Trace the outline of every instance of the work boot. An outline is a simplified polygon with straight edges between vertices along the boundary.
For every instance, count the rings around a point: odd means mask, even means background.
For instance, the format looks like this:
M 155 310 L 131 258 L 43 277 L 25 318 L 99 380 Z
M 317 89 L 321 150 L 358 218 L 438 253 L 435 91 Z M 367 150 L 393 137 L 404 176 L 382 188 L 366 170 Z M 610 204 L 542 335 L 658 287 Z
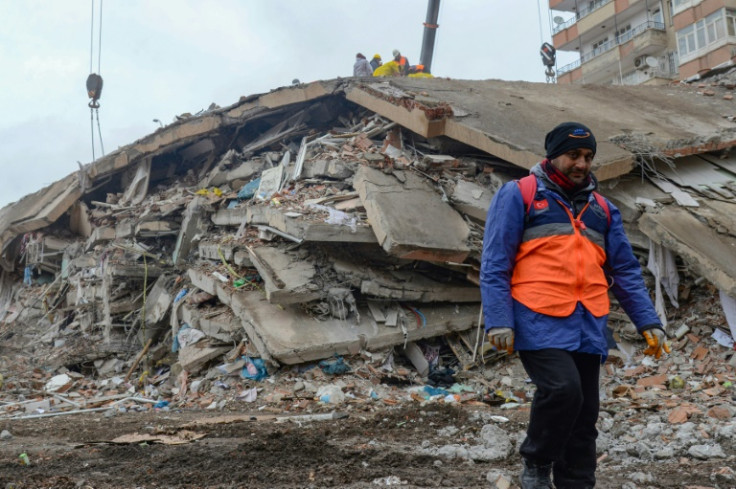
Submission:
M 548 463 L 544 464 L 532 462 L 522 457 L 523 470 L 520 476 L 521 488 L 524 489 L 553 489 L 551 478 L 552 464 Z

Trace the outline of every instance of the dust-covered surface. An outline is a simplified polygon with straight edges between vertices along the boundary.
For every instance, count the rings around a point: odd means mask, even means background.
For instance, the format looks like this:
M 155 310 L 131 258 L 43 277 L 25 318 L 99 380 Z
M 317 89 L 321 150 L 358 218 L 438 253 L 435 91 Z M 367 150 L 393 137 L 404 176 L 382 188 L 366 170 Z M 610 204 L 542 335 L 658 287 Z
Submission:
M 70 371 L 64 391 L 48 392 L 50 372 L 38 367 L 44 359 L 25 351 L 0 348 L 0 371 L 5 375 L 0 390 L 0 487 L 29 488 L 237 487 L 266 488 L 327 487 L 516 487 L 520 460 L 517 450 L 524 436 L 534 386 L 528 382 L 517 355 L 486 358 L 486 364 L 462 371 L 448 346 L 436 340 L 437 364 L 434 373 L 446 371 L 449 375 L 420 377 L 398 348 L 385 356 L 364 354 L 344 358 L 345 372 L 333 374 L 335 364 L 307 364 L 272 371 L 262 380 L 244 378 L 239 370 L 228 372 L 216 366 L 200 377 L 178 377 L 155 385 L 143 376 L 99 378 Z M 657 360 L 642 355 L 642 339 L 616 310 L 610 320 L 618 349 L 613 349 L 601 372 L 601 409 L 598 425 L 598 488 L 736 488 L 736 402 L 733 351 L 718 343 L 713 335 L 726 326 L 715 288 L 687 282 L 680 291 L 681 307 L 670 315 L 672 354 Z
M 505 432 L 516 435 L 524 430 L 527 410 L 508 411 L 495 408 L 466 408 L 433 403 L 425 405 L 412 403 L 395 407 L 345 407 L 350 416 L 339 420 L 307 422 L 246 421 L 228 424 L 202 425 L 187 429 L 206 436 L 198 441 L 177 445 L 150 443 L 113 444 L 109 441 L 121 435 L 136 433 L 175 434 L 193 420 L 204 420 L 217 414 L 197 411 L 120 414 L 112 417 L 89 415 L 3 422 L 4 429 L 12 429 L 15 437 L 1 444 L 0 477 L 4 487 L 26 488 L 55 487 L 59 488 L 182 487 L 249 487 L 253 488 L 342 487 L 359 488 L 391 486 L 406 487 L 489 487 L 487 476 L 497 471 L 515 477 L 519 460 L 516 454 L 499 461 L 468 460 L 461 449 L 446 449 L 451 445 L 468 448 L 482 444 L 481 432 L 495 414 L 507 417 L 510 422 L 499 424 Z M 710 477 L 731 462 L 682 460 L 648 461 L 626 464 L 601 462 L 598 487 L 645 487 L 668 488 L 693 486 L 716 487 Z M 17 455 L 25 450 L 31 465 L 23 465 Z

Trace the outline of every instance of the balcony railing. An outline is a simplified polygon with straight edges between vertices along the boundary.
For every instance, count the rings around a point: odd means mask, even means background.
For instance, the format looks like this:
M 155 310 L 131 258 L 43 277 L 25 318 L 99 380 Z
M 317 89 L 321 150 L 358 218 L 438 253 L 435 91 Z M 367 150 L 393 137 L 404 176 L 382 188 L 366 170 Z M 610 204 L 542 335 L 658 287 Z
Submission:
M 557 76 L 561 75 L 576 68 L 582 64 L 618 46 L 627 42 L 640 34 L 650 30 L 665 30 L 665 24 L 661 22 L 649 21 L 645 22 L 618 36 L 618 37 L 600 45 L 591 51 L 582 55 L 579 60 L 564 66 L 557 70 Z
M 614 0 L 596 0 L 592 5 L 588 5 L 580 8 L 575 17 L 573 17 L 567 21 L 563 23 L 556 26 L 553 30 L 553 35 L 569 27 L 574 24 L 581 19 L 609 3 Z

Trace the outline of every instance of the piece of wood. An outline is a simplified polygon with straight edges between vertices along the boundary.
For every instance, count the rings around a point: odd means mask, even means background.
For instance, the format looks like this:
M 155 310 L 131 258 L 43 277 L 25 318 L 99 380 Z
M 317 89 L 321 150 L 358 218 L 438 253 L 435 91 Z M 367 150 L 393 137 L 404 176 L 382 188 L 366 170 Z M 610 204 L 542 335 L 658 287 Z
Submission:
M 153 338 L 149 338 L 144 347 L 135 359 L 127 373 L 124 379 L 124 383 L 128 382 L 133 372 L 137 367 L 139 363 L 143 357 L 148 351 L 153 341 Z
M 447 343 L 457 358 L 463 371 L 466 371 L 474 367 L 476 364 L 472 359 L 472 355 L 465 346 L 457 335 L 458 334 L 449 334 L 444 337 Z

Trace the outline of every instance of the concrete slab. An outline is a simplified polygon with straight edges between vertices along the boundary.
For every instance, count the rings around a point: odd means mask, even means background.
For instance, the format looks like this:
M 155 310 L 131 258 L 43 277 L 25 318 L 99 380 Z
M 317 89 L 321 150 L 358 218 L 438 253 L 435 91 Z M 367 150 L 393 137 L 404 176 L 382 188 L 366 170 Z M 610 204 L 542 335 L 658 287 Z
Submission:
M 355 324 L 353 316 L 344 321 L 333 319 L 322 321 L 312 317 L 297 305 L 280 307 L 269 303 L 260 292 L 239 292 L 233 296 L 234 310 L 239 310 L 275 360 L 285 364 L 295 364 L 327 358 L 337 355 L 355 354 L 362 349 L 373 351 L 451 332 L 467 330 L 475 326 L 478 315 L 478 305 L 441 305 L 419 308 L 426 319 L 426 324 L 418 325 L 413 319 L 407 324 L 405 337 L 401 327 L 390 327 L 376 323 L 367 309 L 360 308 L 361 323 Z
M 686 261 L 700 274 L 716 286 L 731 296 L 736 298 L 736 260 L 733 259 L 736 248 L 736 239 L 730 236 L 719 233 L 685 209 L 669 206 L 656 213 L 652 212 L 645 212 L 639 220 L 639 229 L 655 242 L 671 250 L 682 257 Z
M 288 252 L 274 247 L 262 246 L 255 248 L 249 248 L 252 262 L 258 271 L 263 281 L 267 299 L 272 303 L 282 305 L 308 302 L 320 298 L 322 292 L 315 282 L 317 272 L 313 264 L 295 252 Z
M 362 294 L 378 298 L 398 301 L 425 302 L 450 302 L 455 303 L 480 302 L 480 290 L 475 284 L 454 282 L 439 282 L 414 271 L 406 271 L 381 269 L 367 264 L 335 258 L 333 262 L 333 267 L 337 273 L 353 286 L 359 289 Z
M 588 125 L 595 133 L 598 143 L 594 170 L 601 181 L 630 172 L 633 167 L 635 153 L 660 151 L 671 156 L 701 153 L 734 146 L 736 142 L 736 130 L 731 122 L 721 117 L 723 102 L 714 97 L 702 97 L 690 86 L 634 86 L 564 85 L 488 80 L 479 81 L 434 79 L 410 79 L 398 77 L 390 80 L 368 80 L 345 87 L 346 98 L 427 137 L 443 135 L 477 148 L 524 168 L 529 168 L 544 157 L 544 135 L 555 125 L 563 121 L 578 120 Z
M 446 261 L 461 262 L 467 257 L 469 250 L 466 241 L 470 232 L 468 225 L 459 213 L 442 200 L 441 195 L 430 186 L 426 180 L 410 172 L 400 172 L 400 179 L 367 166 L 361 166 L 355 174 L 354 183 L 368 215 L 368 219 L 379 243 L 388 254 L 406 259 L 415 259 L 429 261 Z
M 253 205 L 247 207 L 247 221 L 249 225 L 267 225 L 289 235 L 304 241 L 323 242 L 376 243 L 376 238 L 372 229 L 368 226 L 358 224 L 354 230 L 348 226 L 316 221 L 299 216 L 287 216 L 285 212 L 280 209 L 264 205 Z
M 217 347 L 207 346 L 201 342 L 196 344 L 182 348 L 179 352 L 178 361 L 182 368 L 192 374 L 198 373 L 209 361 L 219 357 L 232 348 L 230 347 Z

